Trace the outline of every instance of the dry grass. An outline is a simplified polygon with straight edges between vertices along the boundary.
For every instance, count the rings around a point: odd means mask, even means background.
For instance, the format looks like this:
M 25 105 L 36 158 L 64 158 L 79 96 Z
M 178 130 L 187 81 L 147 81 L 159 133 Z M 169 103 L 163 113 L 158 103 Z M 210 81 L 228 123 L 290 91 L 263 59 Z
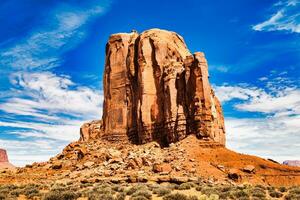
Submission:
M 4 185 L 0 186 L 0 200 L 5 200 L 16 199 L 21 196 L 26 197 L 22 199 L 51 200 L 71 200 L 75 199 L 88 200 L 165 200 L 216 200 L 220 199 L 225 200 L 257 200 L 272 199 L 293 200 L 300 199 L 300 187 L 292 187 L 288 188 L 284 187 L 266 187 L 259 185 L 254 186 L 248 185 L 232 186 L 234 185 L 223 185 L 199 183 L 185 183 L 180 185 L 168 184 L 161 185 L 157 184 L 122 184 L 118 185 L 114 184 L 100 183 L 90 184 L 88 185 L 77 183 L 65 185 L 64 184 L 42 185 L 36 185 L 32 184 L 15 186 L 17 185 Z

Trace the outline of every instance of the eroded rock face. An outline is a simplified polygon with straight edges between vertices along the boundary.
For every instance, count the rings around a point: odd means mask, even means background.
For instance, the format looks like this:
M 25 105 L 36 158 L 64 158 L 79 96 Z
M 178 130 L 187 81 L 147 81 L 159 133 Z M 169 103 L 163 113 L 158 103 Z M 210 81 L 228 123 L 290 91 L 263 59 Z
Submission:
M 2 149 L 0 149 L 0 162 L 9 162 L 8 159 L 7 153 L 6 150 Z
M 16 168 L 11 164 L 9 162 L 6 150 L 2 149 L 0 149 L 0 170 L 1 170 L 5 169 L 4 170 L 8 169 L 12 170 Z
M 173 32 L 156 29 L 151 29 L 140 34 L 134 33 L 125 33 L 115 34 L 110 37 L 106 47 L 106 60 L 104 76 L 104 107 L 101 128 L 97 133 L 93 132 L 90 123 L 85 125 L 81 128 L 81 140 L 85 140 L 99 138 L 105 138 L 112 141 L 128 141 L 139 144 L 156 141 L 165 146 L 173 142 L 179 141 L 190 134 L 194 134 L 201 139 L 211 140 L 219 143 L 225 146 L 225 135 L 223 114 L 221 106 L 209 83 L 208 65 L 203 53 L 199 52 L 192 54 L 188 50 L 182 37 Z

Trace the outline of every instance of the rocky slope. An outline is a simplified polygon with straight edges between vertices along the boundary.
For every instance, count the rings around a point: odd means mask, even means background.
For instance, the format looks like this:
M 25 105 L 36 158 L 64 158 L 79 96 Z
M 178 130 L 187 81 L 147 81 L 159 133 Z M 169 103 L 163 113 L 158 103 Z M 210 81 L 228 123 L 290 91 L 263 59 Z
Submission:
M 104 77 L 104 100 L 103 117 L 101 121 L 96 121 L 89 123 L 83 125 L 81 131 L 81 141 L 86 141 L 90 139 L 102 138 L 112 141 L 127 141 L 137 144 L 142 144 L 153 141 L 157 141 L 161 146 L 166 146 L 173 142 L 180 141 L 188 135 L 193 134 L 197 136 L 197 138 L 220 143 L 221 145 L 225 145 L 225 135 L 223 114 L 221 106 L 210 85 L 207 62 L 203 53 L 199 52 L 192 54 L 188 50 L 182 37 L 173 32 L 156 29 L 152 29 L 139 34 L 135 32 L 115 34 L 110 37 L 106 47 L 106 59 Z
M 164 182 L 179 183 L 202 180 L 212 183 L 233 184 L 238 184 L 244 182 L 254 184 L 259 184 L 279 186 L 290 186 L 300 184 L 300 168 L 282 165 L 257 157 L 236 153 L 225 148 L 217 142 L 209 142 L 196 139 L 195 135 L 191 135 L 186 138 L 176 143 L 172 143 L 169 147 L 161 148 L 157 142 L 153 142 L 141 145 L 112 143 L 104 140 L 91 140 L 84 142 L 73 142 L 64 149 L 62 153 L 52 158 L 48 162 L 40 163 L 35 163 L 19 169 L 16 173 L 7 172 L 0 174 L 0 183 L 62 183 L 66 184 L 73 183 L 89 183 L 106 182 L 121 183 L 154 182 L 160 183 Z

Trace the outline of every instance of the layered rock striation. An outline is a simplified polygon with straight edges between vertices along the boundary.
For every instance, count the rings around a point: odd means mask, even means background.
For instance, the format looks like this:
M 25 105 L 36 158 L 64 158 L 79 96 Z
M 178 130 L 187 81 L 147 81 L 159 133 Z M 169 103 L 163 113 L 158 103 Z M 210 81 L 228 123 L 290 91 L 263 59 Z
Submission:
M 157 29 L 152 29 L 139 34 L 135 32 L 114 34 L 110 36 L 109 40 L 106 46 L 106 58 L 104 76 L 104 104 L 102 120 L 84 124 L 81 129 L 81 140 L 84 141 L 91 139 L 102 138 L 111 141 L 127 141 L 138 144 L 156 141 L 165 146 L 171 143 L 181 140 L 190 134 L 195 134 L 199 139 L 210 140 L 225 146 L 225 134 L 223 114 L 221 106 L 210 85 L 207 62 L 203 53 L 199 52 L 192 54 L 188 50 L 182 37 L 173 32 Z

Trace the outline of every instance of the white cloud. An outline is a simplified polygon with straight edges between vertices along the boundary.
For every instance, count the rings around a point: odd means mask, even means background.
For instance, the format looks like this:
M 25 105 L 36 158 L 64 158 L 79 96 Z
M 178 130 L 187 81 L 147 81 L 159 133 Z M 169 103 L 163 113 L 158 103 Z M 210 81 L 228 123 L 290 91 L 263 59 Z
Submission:
M 9 47 L 0 50 L 0 63 L 1 73 L 10 75 L 11 88 L 0 92 L 0 115 L 1 113 L 0 126 L 1 136 L 0 143 L 0 147 L 8 149 L 11 161 L 17 165 L 22 165 L 37 161 L 47 160 L 51 155 L 53 156 L 60 151 L 68 142 L 79 139 L 79 128 L 84 121 L 88 121 L 94 119 L 99 119 L 102 115 L 101 110 L 103 98 L 100 89 L 96 89 L 73 82 L 69 76 L 56 74 L 50 71 L 55 67 L 59 67 L 63 61 L 63 55 L 69 50 L 75 47 L 79 43 L 83 41 L 88 31 L 88 22 L 105 13 L 110 4 L 109 0 L 100 1 L 92 0 L 87 2 L 82 2 L 79 7 L 76 2 L 61 2 L 54 5 L 48 13 L 41 25 L 32 29 L 30 33 L 17 41 Z
M 234 99 L 247 100 L 251 97 L 255 97 L 259 95 L 261 91 L 261 90 L 255 87 L 241 86 L 240 85 L 234 86 L 224 85 L 222 86 L 216 86 L 214 87 L 216 94 L 220 100 L 220 101 L 225 102 L 229 101 Z
M 238 113 L 246 113 L 246 117 L 242 117 L 238 118 L 234 116 L 228 117 L 225 116 L 225 122 L 227 135 L 228 147 L 243 153 L 258 155 L 267 158 L 271 158 L 280 161 L 291 159 L 299 159 L 300 146 L 298 141 L 300 140 L 300 95 L 299 80 L 291 80 L 286 77 L 281 77 L 288 73 L 279 73 L 277 77 L 273 72 L 270 76 L 265 78 L 266 81 L 264 86 L 260 88 L 245 84 L 214 86 L 217 95 L 225 106 L 229 101 L 235 110 L 235 115 Z
M 63 149 L 63 148 L 66 144 L 66 142 L 62 142 L 53 140 L 37 139 L 28 141 L 24 140 L 20 141 L 12 140 L 6 140 L 0 139 L 0 145 L 1 147 L 5 147 L 7 151 L 9 159 L 14 165 L 19 166 L 24 166 L 25 164 L 29 164 L 35 162 L 45 161 L 57 154 L 59 150 Z
M 226 118 L 227 146 L 232 149 L 237 150 L 238 152 L 250 154 L 260 156 L 266 158 L 271 158 L 281 162 L 285 160 L 292 159 L 300 159 L 299 153 L 300 151 L 300 146 L 299 144 L 300 136 L 299 132 L 300 128 L 300 115 L 296 116 L 291 116 L 259 118 Z
M 16 88 L 15 93 L 20 94 L 25 94 L 30 98 L 16 97 L 11 98 L 4 103 L 0 105 L 0 109 L 8 113 L 13 113 L 21 115 L 28 115 L 40 117 L 50 117 L 60 113 L 61 114 L 67 114 L 76 117 L 84 116 L 92 118 L 100 115 L 98 109 L 103 96 L 99 91 L 86 87 L 77 85 L 71 81 L 69 77 L 61 75 L 57 75 L 50 72 L 44 72 L 28 73 L 24 72 L 14 74 L 12 78 L 12 82 Z M 47 113 L 44 112 L 46 109 Z
M 70 5 L 63 8 L 58 7 L 52 11 L 52 15 L 48 16 L 49 19 L 47 23 L 36 29 L 34 29 L 30 35 L 22 41 L 10 48 L 0 51 L 1 59 L 0 64 L 6 67 L 11 67 L 17 69 L 31 69 L 40 68 L 44 70 L 59 66 L 61 62 L 61 56 L 63 53 L 77 45 L 82 40 L 83 40 L 86 33 L 84 26 L 92 18 L 105 12 L 104 6 L 93 6 L 90 8 L 85 8 L 81 9 L 77 7 L 73 7 Z
M 224 65 L 210 65 L 210 70 L 215 70 L 220 72 L 225 73 L 229 71 L 229 67 Z
M 291 32 L 300 33 L 300 18 L 299 9 L 300 9 L 298 0 L 291 0 L 287 1 L 281 1 L 275 4 L 275 7 L 281 7 L 277 10 L 275 14 L 273 14 L 270 18 L 265 21 L 253 26 L 253 30 L 258 31 L 286 31 Z
M 283 113 L 290 114 L 300 114 L 300 89 L 297 85 L 297 81 L 293 81 L 285 77 L 279 76 L 277 77 L 264 77 L 264 80 L 268 80 L 265 84 L 265 88 L 260 88 L 248 85 L 249 84 L 239 84 L 232 86 L 233 85 L 214 86 L 216 94 L 223 103 L 233 100 L 238 100 L 233 107 L 241 111 L 254 112 L 258 112 L 267 114 L 271 114 L 282 115 Z M 281 73 L 278 75 L 285 75 L 288 73 Z
M 262 77 L 258 79 L 261 81 L 265 81 L 269 79 L 266 77 Z
M 292 88 L 286 88 L 286 89 L 279 91 L 275 94 L 269 94 L 265 92 L 261 92 L 258 96 L 254 97 L 250 97 L 249 101 L 239 104 L 235 106 L 240 110 L 253 112 L 272 113 L 278 113 L 290 111 L 290 113 L 296 114 L 300 114 L 300 89 Z
M 2 134 L 17 135 L 18 140 L 2 140 L 1 146 L 9 150 L 14 155 L 18 154 L 19 149 L 9 147 L 10 142 L 22 144 L 29 140 L 35 143 L 35 147 L 36 153 L 43 151 L 44 145 L 41 149 L 40 142 L 46 143 L 51 150 L 47 152 L 46 156 L 38 155 L 36 159 L 30 160 L 25 159 L 21 160 L 22 156 L 16 156 L 11 158 L 14 164 L 23 165 L 32 161 L 41 161 L 41 159 L 46 160 L 49 156 L 59 152 L 62 148 L 57 148 L 57 145 L 52 146 L 53 142 L 66 144 L 79 138 L 79 127 L 86 121 L 101 118 L 101 110 L 103 98 L 101 91 L 78 85 L 71 81 L 69 77 L 56 75 L 50 72 L 39 72 L 37 73 L 22 73 L 14 74 L 12 81 L 15 87 L 14 92 L 12 97 L 6 97 L 5 101 L 0 106 L 0 110 L 7 116 L 11 116 L 14 120 L 5 120 L 5 118 L 0 119 L 0 128 L 13 128 L 13 130 L 3 130 Z M 24 145 L 23 150 L 29 158 L 33 147 Z

